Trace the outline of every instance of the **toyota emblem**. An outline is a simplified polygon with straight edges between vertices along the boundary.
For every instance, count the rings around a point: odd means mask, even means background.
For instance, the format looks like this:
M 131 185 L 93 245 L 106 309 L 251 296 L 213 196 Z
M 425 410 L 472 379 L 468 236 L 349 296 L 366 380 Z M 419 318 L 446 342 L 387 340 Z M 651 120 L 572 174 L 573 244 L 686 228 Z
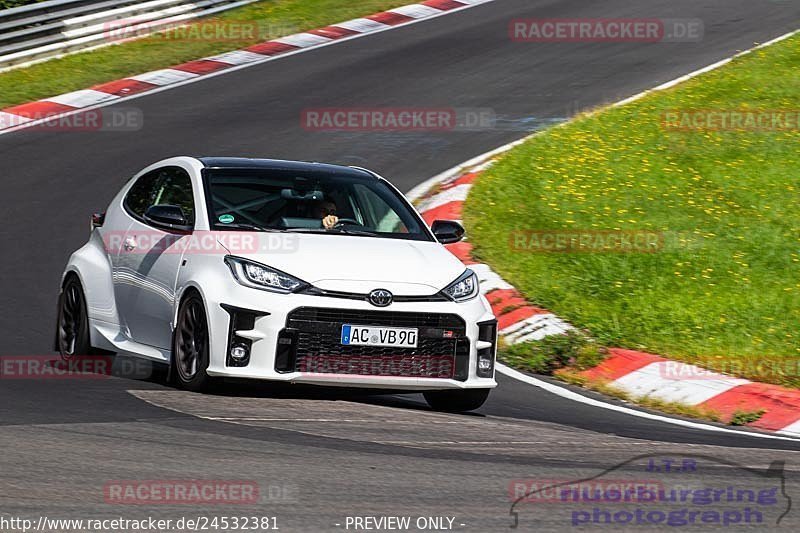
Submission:
M 368 297 L 368 301 L 373 305 L 377 307 L 386 307 L 390 305 L 393 300 L 393 296 L 391 292 L 385 289 L 375 289 L 369 293 Z

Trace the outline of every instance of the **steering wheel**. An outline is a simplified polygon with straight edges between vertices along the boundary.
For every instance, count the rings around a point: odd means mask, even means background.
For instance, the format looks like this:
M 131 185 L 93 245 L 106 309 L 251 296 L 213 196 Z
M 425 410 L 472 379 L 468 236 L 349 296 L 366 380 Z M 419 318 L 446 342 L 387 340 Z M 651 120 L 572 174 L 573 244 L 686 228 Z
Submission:
M 344 225 L 352 225 L 363 226 L 363 224 L 353 219 L 349 218 L 339 218 L 337 222 L 332 226 L 335 228 Z

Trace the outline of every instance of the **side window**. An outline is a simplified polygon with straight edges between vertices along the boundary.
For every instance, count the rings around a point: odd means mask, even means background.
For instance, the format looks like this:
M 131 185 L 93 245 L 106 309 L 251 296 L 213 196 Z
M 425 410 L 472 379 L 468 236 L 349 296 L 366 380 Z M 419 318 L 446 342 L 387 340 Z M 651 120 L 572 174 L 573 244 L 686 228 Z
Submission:
M 156 170 L 145 175 L 138 179 L 129 191 L 124 201 L 125 208 L 133 215 L 138 218 L 142 218 L 147 208 L 153 205 L 153 201 L 159 181 L 161 170 Z
M 190 224 L 194 224 L 195 218 L 195 214 L 194 201 L 191 180 L 188 174 L 182 169 L 173 167 L 161 171 L 161 179 L 159 183 L 153 203 L 153 205 L 174 205 L 180 207 L 188 219 Z
M 142 219 L 147 208 L 154 205 L 175 205 L 181 207 L 191 224 L 194 224 L 195 216 L 194 201 L 190 177 L 184 170 L 176 167 L 168 167 L 153 171 L 141 177 L 131 188 L 124 201 L 125 208 L 136 218 Z
M 377 194 L 366 186 L 357 183 L 354 188 L 364 222 L 367 227 L 375 231 L 387 233 L 408 233 L 409 229 L 400 218 L 396 212 Z

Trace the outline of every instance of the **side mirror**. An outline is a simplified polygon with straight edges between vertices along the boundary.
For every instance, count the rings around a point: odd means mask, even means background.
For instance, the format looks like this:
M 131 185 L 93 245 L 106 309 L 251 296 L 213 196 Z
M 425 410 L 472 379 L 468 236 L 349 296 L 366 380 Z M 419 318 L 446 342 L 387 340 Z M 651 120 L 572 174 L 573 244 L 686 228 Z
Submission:
M 93 230 L 97 228 L 102 227 L 105 221 L 106 212 L 101 213 L 96 213 L 92 214 L 91 219 L 91 229 Z
M 465 234 L 465 229 L 458 222 L 446 220 L 437 220 L 432 223 L 431 229 L 434 235 L 441 244 L 449 244 L 458 242 L 462 240 Z
M 171 205 L 154 205 L 147 208 L 144 214 L 145 221 L 155 226 L 170 230 L 187 232 L 192 230 L 193 228 L 183 211 L 179 206 Z

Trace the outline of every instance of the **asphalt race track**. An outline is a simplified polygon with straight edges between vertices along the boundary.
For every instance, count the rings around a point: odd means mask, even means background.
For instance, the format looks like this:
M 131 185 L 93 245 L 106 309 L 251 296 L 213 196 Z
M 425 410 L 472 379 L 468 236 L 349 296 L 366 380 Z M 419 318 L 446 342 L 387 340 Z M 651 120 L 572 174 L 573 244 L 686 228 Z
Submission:
M 145 128 L 136 133 L 22 131 L 0 136 L 2 240 L 6 267 L 1 278 L 0 355 L 50 354 L 59 276 L 70 252 L 86 241 L 89 213 L 103 210 L 125 180 L 147 164 L 171 155 L 242 155 L 325 161 L 369 166 L 405 190 L 458 163 L 581 110 L 624 98 L 798 28 L 800 2 L 773 0 L 605 0 L 500 0 L 455 14 L 296 55 L 118 104 L 142 110 Z M 704 456 L 703 484 L 751 486 L 774 461 L 785 461 L 785 492 L 800 495 L 797 459 L 800 442 L 692 429 L 576 403 L 501 375 L 499 388 L 478 414 L 458 416 L 429 412 L 420 397 L 370 396 L 347 392 L 228 383 L 211 395 L 200 396 L 171 389 L 149 379 L 0 380 L 0 516 L 68 518 L 165 517 L 235 515 L 277 516 L 281 531 L 345 531 L 347 515 L 453 516 L 453 530 L 497 531 L 511 526 L 509 483 L 514 479 L 578 480 L 623 464 L 619 471 L 636 477 L 640 461 L 626 462 L 641 454 Z M 704 40 L 694 43 L 511 43 L 507 22 L 515 18 L 701 18 L 705 24 Z M 491 108 L 500 120 L 496 129 L 449 132 L 311 132 L 300 127 L 302 109 L 337 107 Z M 110 480 L 215 479 L 253 480 L 262 488 L 261 502 L 246 506 L 131 506 L 105 503 L 102 489 Z M 562 508 L 546 512 L 531 504 L 517 508 L 521 530 L 564 530 L 571 525 Z M 797 529 L 800 520 L 796 511 L 783 518 L 779 526 Z M 760 527 L 776 527 L 772 515 Z M 274 487 L 281 496 L 267 497 Z

